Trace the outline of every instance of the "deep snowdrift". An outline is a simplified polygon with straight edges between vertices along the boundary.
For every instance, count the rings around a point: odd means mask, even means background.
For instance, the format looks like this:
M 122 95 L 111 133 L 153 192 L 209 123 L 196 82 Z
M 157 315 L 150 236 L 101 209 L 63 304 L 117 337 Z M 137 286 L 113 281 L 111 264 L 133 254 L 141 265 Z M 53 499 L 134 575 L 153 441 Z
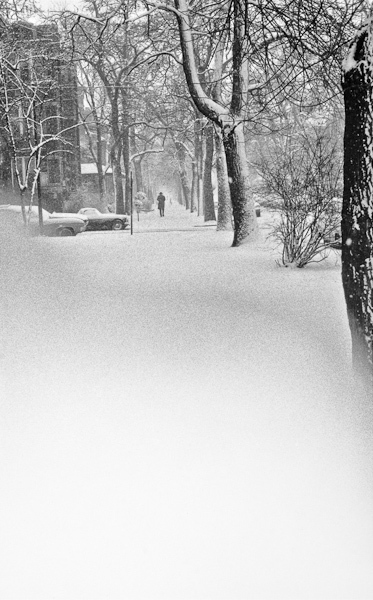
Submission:
M 157 213 L 141 214 L 132 237 L 126 232 L 87 233 L 71 239 L 8 240 L 1 253 L 2 392 L 0 453 L 1 471 L 1 559 L 0 598 L 36 600 L 211 599 L 367 599 L 373 596 L 372 417 L 369 403 L 358 395 L 351 382 L 349 335 L 342 292 L 338 254 L 333 253 L 327 261 L 298 271 L 280 268 L 275 265 L 275 253 L 266 240 L 268 214 L 261 218 L 262 239 L 258 244 L 230 249 L 231 235 L 200 227 L 202 219 L 184 212 L 181 207 L 167 205 L 164 220 Z

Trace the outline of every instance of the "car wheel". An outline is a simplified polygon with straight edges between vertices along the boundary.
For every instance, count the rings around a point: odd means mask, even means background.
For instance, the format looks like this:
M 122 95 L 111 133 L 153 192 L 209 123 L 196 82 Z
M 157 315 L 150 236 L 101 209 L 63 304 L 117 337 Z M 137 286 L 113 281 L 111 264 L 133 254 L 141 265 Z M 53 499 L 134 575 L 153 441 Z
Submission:
M 122 221 L 119 219 L 115 219 L 112 223 L 112 230 L 114 230 L 118 231 L 123 229 L 124 227 L 123 221 Z
M 65 227 L 61 229 L 60 229 L 58 233 L 59 238 L 60 237 L 73 236 L 75 235 L 75 233 L 72 229 Z

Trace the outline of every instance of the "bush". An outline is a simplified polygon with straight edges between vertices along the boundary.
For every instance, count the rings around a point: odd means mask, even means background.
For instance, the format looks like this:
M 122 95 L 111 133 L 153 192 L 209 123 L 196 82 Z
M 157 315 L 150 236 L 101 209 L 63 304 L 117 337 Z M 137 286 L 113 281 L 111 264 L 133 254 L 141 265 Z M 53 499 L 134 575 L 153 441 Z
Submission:
M 280 242 L 282 249 L 281 263 L 285 266 L 305 267 L 308 263 L 325 259 L 334 239 L 334 232 L 339 231 L 340 215 L 340 203 L 335 201 L 341 194 L 341 156 L 337 145 L 333 144 L 329 136 L 316 130 L 304 136 L 299 135 L 296 139 L 289 137 L 284 146 L 273 144 L 270 152 L 261 157 L 260 169 L 268 192 L 271 196 L 273 208 L 278 212 L 279 217 L 274 226 L 271 235 Z
M 145 193 L 141 191 L 140 191 L 135 194 L 134 199 L 134 205 L 137 209 L 138 206 L 141 210 L 150 210 L 151 208 L 151 203 Z

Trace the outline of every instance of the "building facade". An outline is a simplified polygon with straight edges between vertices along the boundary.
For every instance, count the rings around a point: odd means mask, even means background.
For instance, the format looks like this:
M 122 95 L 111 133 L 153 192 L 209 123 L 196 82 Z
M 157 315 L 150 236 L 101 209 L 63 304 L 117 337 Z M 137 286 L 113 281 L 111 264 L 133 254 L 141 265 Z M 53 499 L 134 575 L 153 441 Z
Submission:
M 78 119 L 78 98 L 76 73 L 74 64 L 64 54 L 57 28 L 51 25 L 35 25 L 25 22 L 12 25 L 0 31 L 0 60 L 2 89 L 0 93 L 0 181 L 2 188 L 12 189 L 15 195 L 21 184 L 27 186 L 26 195 L 29 195 L 36 167 L 40 167 L 37 189 L 43 207 L 51 211 L 62 211 L 70 195 L 79 187 L 81 178 L 80 167 L 80 147 Z

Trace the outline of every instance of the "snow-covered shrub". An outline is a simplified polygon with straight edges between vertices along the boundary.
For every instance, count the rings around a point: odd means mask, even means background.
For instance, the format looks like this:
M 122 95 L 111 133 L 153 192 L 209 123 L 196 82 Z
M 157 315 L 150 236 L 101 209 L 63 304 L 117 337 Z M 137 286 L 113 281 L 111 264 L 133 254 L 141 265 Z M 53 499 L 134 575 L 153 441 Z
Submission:
M 134 205 L 137 211 L 143 210 L 149 210 L 149 204 L 148 199 L 145 193 L 141 191 L 140 191 L 135 194 L 134 201 Z
M 143 205 L 142 201 L 137 198 L 135 198 L 134 203 L 135 208 L 137 212 L 140 212 L 142 209 Z
M 271 235 L 280 242 L 282 249 L 281 263 L 286 266 L 303 267 L 311 262 L 323 260 L 328 254 L 340 225 L 340 203 L 336 200 L 341 194 L 341 176 L 342 168 L 341 157 L 338 146 L 332 142 L 330 135 L 314 130 L 304 135 L 286 138 L 283 144 L 276 143 L 268 144 L 266 155 L 262 154 L 260 168 L 267 190 L 273 201 L 273 208 L 278 214 Z

